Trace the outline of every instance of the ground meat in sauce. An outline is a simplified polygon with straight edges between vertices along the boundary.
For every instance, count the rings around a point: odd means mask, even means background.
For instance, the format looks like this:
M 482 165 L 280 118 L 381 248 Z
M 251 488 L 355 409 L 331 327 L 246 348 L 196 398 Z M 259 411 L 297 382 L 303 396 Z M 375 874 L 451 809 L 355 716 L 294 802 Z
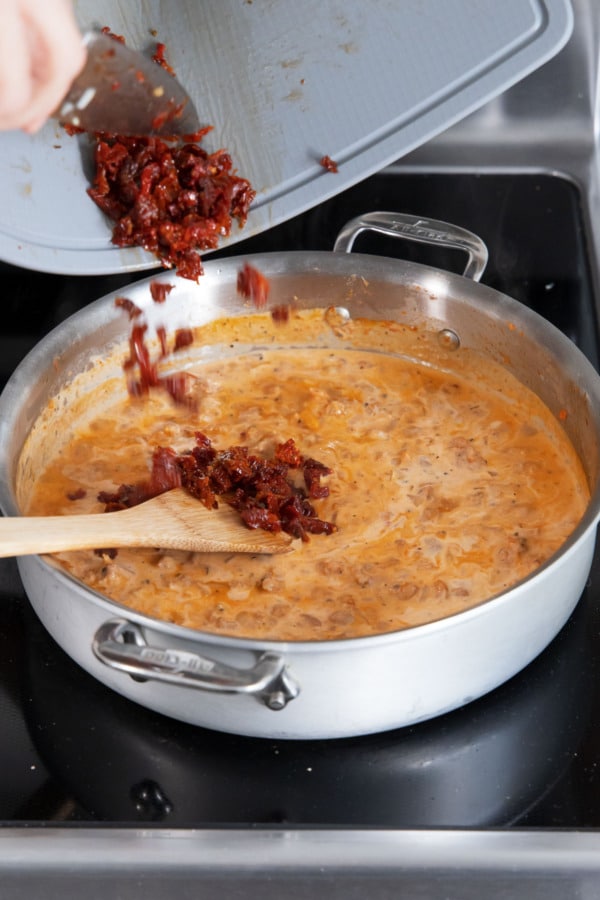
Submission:
M 416 625 L 461 611 L 513 585 L 556 551 L 576 525 L 588 503 L 589 491 L 581 465 L 559 422 L 523 385 L 494 387 L 487 368 L 453 372 L 411 359 L 409 350 L 422 335 L 388 323 L 385 342 L 376 351 L 296 346 L 311 335 L 317 339 L 327 312 L 294 312 L 285 333 L 289 348 L 268 348 L 262 337 L 260 350 L 220 359 L 199 359 L 191 371 L 203 381 L 202 402 L 196 412 L 174 405 L 164 391 L 155 391 L 141 404 L 122 397 L 107 405 L 101 383 L 97 389 L 103 409 L 92 403 L 89 422 L 69 415 L 69 405 L 48 410 L 51 418 L 31 433 L 47 468 L 38 470 L 26 510 L 30 515 L 99 512 L 98 490 L 113 492 L 127 478 L 136 483 L 148 477 L 147 461 L 156 447 L 171 448 L 176 456 L 186 455 L 196 432 L 210 436 L 214 447 L 248 446 L 271 459 L 278 443 L 283 461 L 291 466 L 313 456 L 334 472 L 327 484 L 317 475 L 310 490 L 329 487 L 329 496 L 312 500 L 322 518 L 338 526 L 327 538 L 298 543 L 293 553 L 267 558 L 225 554 L 189 554 L 158 549 L 123 549 L 113 560 L 85 551 L 57 555 L 58 562 L 94 589 L 149 616 L 219 634 L 292 641 L 358 637 Z M 219 322 L 219 342 L 227 332 L 232 342 L 255 342 L 260 321 L 260 334 L 276 341 L 279 335 L 268 313 Z M 381 329 L 353 320 L 354 340 L 369 340 Z M 60 422 L 61 444 L 51 453 L 46 442 L 53 423 Z M 201 328 L 196 337 L 202 346 L 213 330 Z M 165 470 L 173 462 L 170 452 L 162 460 Z

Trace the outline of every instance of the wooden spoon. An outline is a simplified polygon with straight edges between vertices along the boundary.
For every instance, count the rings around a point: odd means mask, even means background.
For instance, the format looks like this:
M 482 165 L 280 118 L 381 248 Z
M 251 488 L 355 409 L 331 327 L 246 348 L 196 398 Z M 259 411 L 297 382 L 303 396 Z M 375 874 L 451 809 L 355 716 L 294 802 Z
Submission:
M 233 509 L 222 503 L 217 510 L 209 510 L 198 500 L 179 488 L 167 492 L 134 507 L 117 512 L 66 516 L 0 517 L 0 557 L 5 557 L 83 549 L 106 549 L 124 547 L 157 547 L 202 552 L 220 552 L 262 554 L 273 554 L 290 551 L 290 535 L 247 528 Z

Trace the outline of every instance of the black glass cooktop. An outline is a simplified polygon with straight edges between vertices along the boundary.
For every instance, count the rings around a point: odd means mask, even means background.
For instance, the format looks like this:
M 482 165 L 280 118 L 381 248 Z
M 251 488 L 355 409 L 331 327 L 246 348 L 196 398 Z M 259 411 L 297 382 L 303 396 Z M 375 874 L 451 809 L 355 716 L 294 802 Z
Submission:
M 596 559 L 582 600 L 564 629 L 542 655 L 508 683 L 474 703 L 430 722 L 380 735 L 325 742 L 286 742 L 235 737 L 189 726 L 143 709 L 103 686 L 73 663 L 46 633 L 28 606 L 13 559 L 0 562 L 0 819 L 3 823 L 158 824 L 165 826 L 258 825 L 266 824 L 393 827 L 397 828 L 530 826 L 579 828 L 600 826 L 600 561 Z M 598 365 L 598 332 L 579 193 L 570 181 L 554 175 L 411 173 L 400 170 L 382 172 L 309 213 L 235 247 L 221 255 L 291 249 L 331 249 L 337 231 L 353 216 L 378 209 L 397 210 L 449 221 L 477 232 L 488 244 L 491 260 L 482 281 L 520 300 L 554 322 Z M 143 276 L 67 277 L 35 273 L 2 265 L 3 327 L 0 339 L 0 382 L 4 382 L 26 351 L 55 324 L 94 299 Z M 357 241 L 355 250 L 412 259 L 461 272 L 462 255 L 366 234 Z

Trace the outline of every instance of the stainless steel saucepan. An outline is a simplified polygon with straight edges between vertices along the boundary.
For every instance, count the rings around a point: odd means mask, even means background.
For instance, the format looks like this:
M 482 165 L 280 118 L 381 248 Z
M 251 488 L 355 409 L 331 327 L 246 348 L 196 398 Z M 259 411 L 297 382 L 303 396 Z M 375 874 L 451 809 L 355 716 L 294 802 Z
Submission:
M 334 307 L 351 317 L 401 321 L 428 330 L 448 346 L 477 351 L 506 368 L 533 391 L 560 417 L 582 460 L 593 493 L 584 519 L 559 552 L 534 574 L 501 595 L 461 613 L 425 625 L 376 636 L 344 640 L 293 643 L 232 638 L 199 632 L 146 617 L 99 595 L 58 568 L 51 559 L 34 556 L 19 559 L 20 574 L 32 605 L 48 631 L 70 656 L 103 683 L 139 704 L 187 722 L 227 732 L 282 739 L 330 738 L 382 731 L 433 717 L 463 705 L 503 683 L 534 659 L 561 629 L 580 598 L 590 571 L 600 506 L 600 377 L 570 339 L 523 305 L 478 283 L 488 257 L 484 245 L 476 236 L 447 224 L 388 213 L 373 213 L 349 223 L 330 252 L 282 252 L 249 258 L 270 281 L 274 303 L 293 297 L 297 308 Z M 127 339 L 128 323 L 114 313 L 115 295 L 110 294 L 70 318 L 43 339 L 17 368 L 0 398 L 0 505 L 5 514 L 19 514 L 19 499 L 35 474 L 37 459 L 21 452 L 33 425 L 54 397 L 55 414 L 47 429 L 60 429 L 61 406 L 72 389 L 75 404 L 86 398 L 76 375 L 91 385 L 118 373 L 122 358 L 113 350 Z M 246 313 L 235 291 L 240 259 L 207 261 L 199 285 L 166 273 L 134 284 L 126 293 L 151 318 L 162 313 L 151 300 L 147 281 L 161 279 L 177 284 L 169 299 L 175 327 L 187 327 Z M 465 249 L 470 259 L 464 276 L 410 263 L 349 252 L 356 236 L 364 229 Z

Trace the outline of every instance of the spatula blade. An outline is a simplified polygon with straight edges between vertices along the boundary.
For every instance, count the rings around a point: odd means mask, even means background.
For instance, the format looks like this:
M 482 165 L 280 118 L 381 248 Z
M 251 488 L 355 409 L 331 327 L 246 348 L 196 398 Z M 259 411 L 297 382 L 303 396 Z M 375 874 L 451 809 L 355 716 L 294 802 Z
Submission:
M 197 132 L 200 126 L 195 108 L 189 96 L 176 78 L 153 60 L 128 47 L 119 40 L 102 32 L 88 32 L 84 37 L 88 54 L 84 68 L 75 80 L 55 116 L 62 123 L 91 132 L 106 132 L 124 135 L 185 135 Z

